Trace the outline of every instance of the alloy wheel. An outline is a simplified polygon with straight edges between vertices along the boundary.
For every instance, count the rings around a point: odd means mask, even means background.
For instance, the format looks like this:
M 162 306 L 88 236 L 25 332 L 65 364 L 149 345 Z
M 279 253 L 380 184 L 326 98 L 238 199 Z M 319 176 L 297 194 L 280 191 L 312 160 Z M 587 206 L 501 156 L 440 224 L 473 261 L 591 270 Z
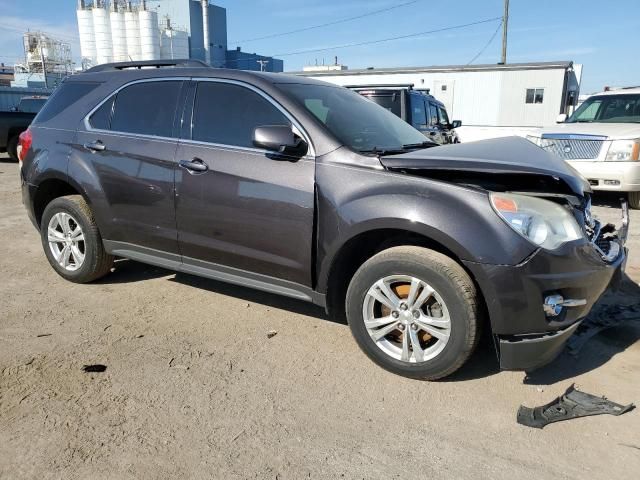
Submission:
M 447 307 L 440 295 L 427 283 L 415 277 L 404 275 L 392 275 L 380 279 L 372 285 L 366 293 L 363 305 L 363 318 L 367 332 L 378 348 L 394 359 L 409 363 L 420 363 L 428 361 L 439 355 L 448 343 L 451 331 L 451 323 Z
M 66 212 L 58 212 L 50 219 L 47 231 L 49 247 L 53 255 L 56 262 L 63 268 L 68 271 L 76 271 L 81 267 L 84 261 L 86 250 L 84 233 L 81 227 L 75 218 Z

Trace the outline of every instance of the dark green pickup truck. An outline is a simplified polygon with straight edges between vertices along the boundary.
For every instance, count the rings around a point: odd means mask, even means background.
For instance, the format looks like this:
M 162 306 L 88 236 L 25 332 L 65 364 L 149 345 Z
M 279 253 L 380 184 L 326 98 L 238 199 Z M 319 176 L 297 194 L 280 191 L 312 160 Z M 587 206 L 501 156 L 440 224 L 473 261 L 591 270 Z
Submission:
M 0 112 L 0 152 L 7 152 L 12 159 L 16 161 L 18 160 L 17 154 L 18 138 L 21 132 L 25 131 L 44 104 L 48 97 L 25 97 L 20 100 L 20 104 L 11 111 L 5 112 Z

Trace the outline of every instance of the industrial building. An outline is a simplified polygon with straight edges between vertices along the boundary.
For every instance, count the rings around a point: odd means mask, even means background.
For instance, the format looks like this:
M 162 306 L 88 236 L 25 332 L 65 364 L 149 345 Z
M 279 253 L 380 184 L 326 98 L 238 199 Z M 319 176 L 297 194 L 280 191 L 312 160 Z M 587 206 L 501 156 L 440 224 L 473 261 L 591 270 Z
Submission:
M 210 4 L 208 0 L 143 0 L 133 1 L 111 0 L 78 0 L 77 16 L 80 39 L 83 68 L 104 63 L 130 61 L 188 58 L 201 60 L 215 67 L 236 68 L 282 72 L 283 61 L 270 57 L 242 52 L 239 48 L 227 51 L 227 34 L 226 9 Z
M 578 100 L 582 70 L 582 66 L 569 61 L 555 62 L 422 67 L 410 68 L 372 68 L 359 70 L 335 69 L 318 71 L 316 66 L 311 71 L 293 72 L 299 75 L 313 77 L 340 85 L 404 85 L 411 84 L 417 89 L 429 90 L 431 94 L 444 103 L 451 119 L 461 120 L 463 124 L 459 131 L 462 140 L 466 141 L 483 138 L 515 134 L 525 135 L 529 130 L 554 123 L 559 114 L 572 112 Z

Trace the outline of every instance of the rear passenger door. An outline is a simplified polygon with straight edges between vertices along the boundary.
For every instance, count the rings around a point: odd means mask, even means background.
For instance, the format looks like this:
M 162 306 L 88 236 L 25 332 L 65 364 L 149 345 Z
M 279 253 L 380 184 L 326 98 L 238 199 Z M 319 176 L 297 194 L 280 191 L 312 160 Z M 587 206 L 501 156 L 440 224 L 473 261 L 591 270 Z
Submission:
M 90 198 L 95 199 L 95 206 L 108 221 L 101 228 L 105 240 L 112 243 L 109 249 L 153 249 L 153 254 L 168 253 L 170 259 L 179 261 L 175 215 L 174 179 L 177 142 L 177 122 L 181 112 L 181 99 L 184 83 L 181 79 L 138 81 L 119 90 L 92 112 L 79 130 L 74 155 L 80 155 L 96 177 L 96 185 L 87 185 L 98 190 L 89 194 Z
M 311 258 L 313 234 L 315 162 L 311 155 L 296 159 L 283 157 L 253 145 L 253 132 L 256 126 L 275 125 L 291 125 L 293 120 L 285 111 L 264 93 L 246 84 L 230 81 L 202 81 L 194 82 L 192 121 L 179 145 L 177 159 L 185 165 L 195 163 L 201 171 L 179 166 L 176 177 L 177 202 L 176 207 L 179 241 L 184 263 L 193 267 L 220 270 L 221 266 L 234 268 L 225 272 L 237 275 L 259 274 L 307 286 L 311 285 Z

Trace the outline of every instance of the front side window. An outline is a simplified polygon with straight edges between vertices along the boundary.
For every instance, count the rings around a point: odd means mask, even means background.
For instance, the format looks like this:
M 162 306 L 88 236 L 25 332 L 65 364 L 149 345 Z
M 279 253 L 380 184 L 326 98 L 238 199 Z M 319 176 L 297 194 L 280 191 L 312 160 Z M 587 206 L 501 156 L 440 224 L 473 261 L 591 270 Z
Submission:
M 531 89 L 526 89 L 526 96 L 525 100 L 527 104 L 542 104 L 544 96 L 544 88 L 535 88 Z
M 271 125 L 292 125 L 283 113 L 265 98 L 250 89 L 238 85 L 216 82 L 199 82 L 196 93 L 193 118 L 192 140 L 220 144 L 254 148 L 253 141 L 253 135 L 255 127 Z
M 177 110 L 180 90 L 182 85 L 181 81 L 155 81 L 134 84 L 123 89 L 117 94 L 111 120 L 111 130 L 126 133 L 140 134 L 164 137 L 172 137 L 174 121 Z
M 444 126 L 448 126 L 450 124 L 449 119 L 447 113 L 445 109 L 439 106 L 438 107 L 438 118 L 440 125 Z
M 386 150 L 400 150 L 423 144 L 427 141 L 423 134 L 385 108 L 366 99 L 361 95 L 345 88 L 329 85 L 304 84 L 277 84 L 276 86 L 303 106 L 339 141 L 353 150 L 364 153 Z
M 640 94 L 621 94 L 619 95 L 604 95 L 591 97 L 584 102 L 567 121 L 571 123 L 640 123 Z

